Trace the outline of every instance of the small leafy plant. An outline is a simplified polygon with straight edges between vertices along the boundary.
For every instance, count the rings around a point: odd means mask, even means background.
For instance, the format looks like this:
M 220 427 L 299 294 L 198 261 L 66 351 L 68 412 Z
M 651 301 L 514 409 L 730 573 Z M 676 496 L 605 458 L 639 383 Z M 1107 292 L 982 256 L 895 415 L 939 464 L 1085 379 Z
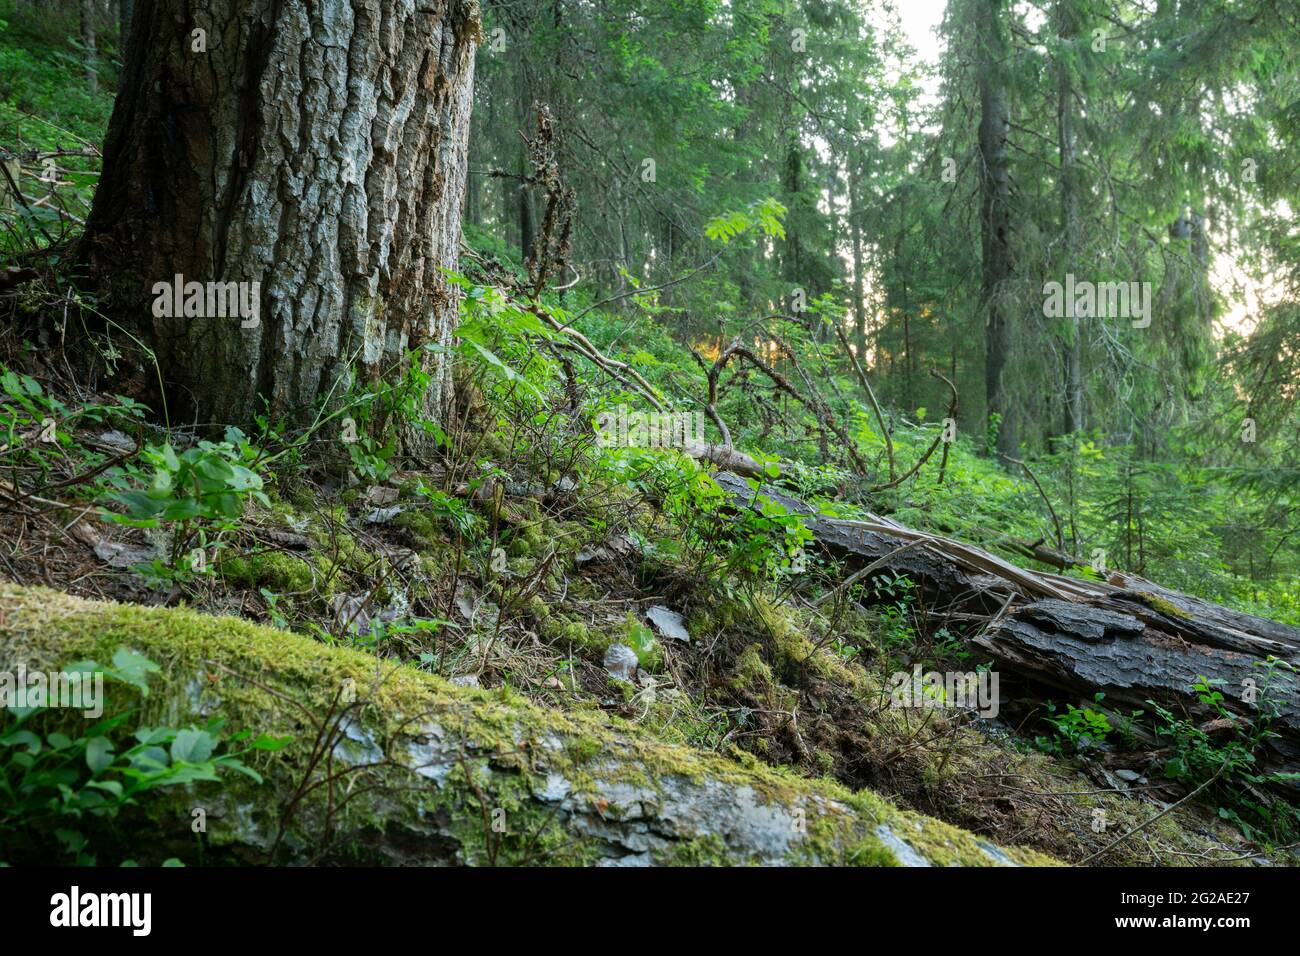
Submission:
M 662 651 L 653 631 L 629 612 L 626 623 L 625 640 L 637 657 L 639 667 L 648 670 L 655 670 L 662 662 Z
M 262 778 L 241 759 L 251 752 L 280 750 L 289 740 L 243 731 L 226 739 L 222 738 L 223 718 L 216 717 L 200 728 L 139 725 L 129 733 L 125 729 L 135 710 L 130 708 L 97 721 L 80 733 L 38 728 L 45 707 L 0 710 L 0 847 L 45 859 L 52 848 L 43 842 L 52 834 L 61 852 L 78 865 L 96 865 L 94 843 L 106 833 L 104 825 L 154 791 L 182 785 L 217 781 L 223 771 L 236 771 L 260 783 Z M 159 670 L 157 663 L 125 649 L 118 649 L 109 668 L 86 660 L 69 666 L 66 671 L 87 674 L 99 672 L 115 683 L 132 687 L 143 697 L 148 693 L 148 677 Z
M 12 475 L 18 472 L 32 490 L 41 489 L 57 468 L 85 473 L 88 481 L 105 462 L 106 454 L 86 447 L 75 440 L 74 430 L 77 425 L 110 426 L 120 428 L 131 428 L 144 416 L 145 406 L 118 395 L 112 404 L 89 402 L 70 406 L 48 392 L 33 378 L 0 365 L 0 465 Z
M 110 522 L 142 528 L 163 528 L 169 532 L 167 559 L 157 558 L 145 572 L 161 580 L 186 580 L 193 574 L 211 571 L 206 558 L 194 559 L 194 549 L 222 548 L 222 536 L 235 530 L 249 498 L 269 506 L 262 478 L 255 469 L 259 457 L 240 430 L 230 427 L 223 442 L 200 441 L 196 446 L 179 452 L 169 443 L 148 446 L 141 455 L 153 472 L 146 487 L 111 493 L 107 499 L 121 507 L 124 513 L 106 510 L 102 514 Z
M 1065 714 L 1056 714 L 1056 705 L 1051 701 L 1047 701 L 1045 707 L 1053 715 L 1044 719 L 1057 731 L 1052 736 L 1037 736 L 1035 742 L 1038 747 L 1046 752 L 1059 755 L 1067 752 L 1080 753 L 1105 741 L 1113 729 L 1106 715 L 1089 707 L 1080 708 L 1067 704 Z M 1099 691 L 1094 697 L 1094 702 L 1100 703 L 1105 695 Z

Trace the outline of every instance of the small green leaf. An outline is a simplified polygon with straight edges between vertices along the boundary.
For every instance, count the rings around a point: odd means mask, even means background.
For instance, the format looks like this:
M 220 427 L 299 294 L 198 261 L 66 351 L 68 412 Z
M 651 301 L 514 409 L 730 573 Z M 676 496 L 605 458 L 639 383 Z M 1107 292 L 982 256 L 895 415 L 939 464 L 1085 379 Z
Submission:
M 97 774 L 113 762 L 112 752 L 114 747 L 108 738 L 102 736 L 90 738 L 87 743 L 85 754 L 86 762 L 93 774 Z
M 215 746 L 215 740 L 206 732 L 190 729 L 180 731 L 172 742 L 170 750 L 173 763 L 183 762 L 195 764 L 204 762 L 210 757 Z
M 41 742 L 39 737 L 31 731 L 19 730 L 0 738 L 0 747 L 17 746 L 27 746 L 27 753 L 34 755 L 41 751 Z
M 155 662 L 126 648 L 119 648 L 112 657 L 112 664 L 115 670 L 115 676 L 137 687 L 143 696 L 148 696 L 148 679 L 150 674 L 160 672 L 160 667 Z

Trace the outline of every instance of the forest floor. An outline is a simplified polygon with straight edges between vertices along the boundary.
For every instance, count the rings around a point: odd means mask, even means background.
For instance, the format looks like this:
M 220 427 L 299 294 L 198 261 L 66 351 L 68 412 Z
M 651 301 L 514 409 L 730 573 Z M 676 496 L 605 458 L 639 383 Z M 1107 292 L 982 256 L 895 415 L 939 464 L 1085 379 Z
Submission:
M 61 423 L 37 493 L 24 473 L 0 481 L 0 573 L 19 585 L 42 585 L 84 597 L 153 606 L 179 606 L 266 623 L 485 689 L 508 687 L 543 706 L 630 722 L 664 742 L 745 758 L 874 792 L 1007 846 L 1032 848 L 1064 861 L 1115 864 L 1295 863 L 1294 852 L 1247 839 L 1208 803 L 1178 803 L 1187 791 L 1158 773 L 1159 754 L 1110 740 L 1072 754 L 1041 752 L 1034 739 L 1043 714 L 1014 726 L 961 709 L 891 707 L 887 674 L 933 658 L 935 641 L 859 605 L 834 624 L 798 595 L 753 584 L 726 587 L 703 551 L 693 562 L 665 544 L 678 532 L 650 493 L 612 480 L 573 481 L 564 468 L 530 466 L 489 437 L 479 453 L 492 463 L 488 481 L 470 480 L 456 467 L 394 472 L 376 481 L 324 481 L 302 467 L 259 466 L 267 497 L 246 502 L 240 520 L 210 545 L 172 556 L 174 540 L 158 529 L 104 522 L 102 502 L 129 483 L 122 469 L 141 453 L 136 441 L 196 448 L 192 437 L 136 421 L 130 438 L 121 398 L 86 392 L 64 370 L 12 351 L 8 358 Z M 463 407 L 466 433 L 490 433 L 487 410 L 470 389 Z M 40 437 L 31 431 L 14 436 L 29 444 Z

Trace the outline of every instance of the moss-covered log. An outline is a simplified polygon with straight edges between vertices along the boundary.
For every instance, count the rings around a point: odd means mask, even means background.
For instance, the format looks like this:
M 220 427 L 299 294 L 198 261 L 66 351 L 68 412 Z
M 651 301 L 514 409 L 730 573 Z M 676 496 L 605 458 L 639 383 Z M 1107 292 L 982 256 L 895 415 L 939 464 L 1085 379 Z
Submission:
M 896 807 L 874 794 L 785 774 L 737 751 L 734 759 L 659 742 L 629 725 L 594 711 L 563 711 L 530 705 L 508 690 L 483 691 L 456 687 L 416 669 L 233 618 L 87 601 L 53 591 L 0 584 L 0 670 L 51 669 L 77 659 L 109 660 L 116 647 L 129 647 L 162 665 L 143 717 L 179 726 L 223 714 L 230 729 L 293 736 L 287 749 L 258 755 L 264 784 L 236 778 L 155 799 L 144 809 L 150 828 L 138 836 L 142 861 L 154 845 L 161 856 L 188 842 L 193 807 L 206 811 L 205 859 L 289 862 L 568 864 L 627 865 L 684 863 L 947 865 L 1047 864 L 1053 861 L 1027 850 L 1006 850 L 946 824 Z

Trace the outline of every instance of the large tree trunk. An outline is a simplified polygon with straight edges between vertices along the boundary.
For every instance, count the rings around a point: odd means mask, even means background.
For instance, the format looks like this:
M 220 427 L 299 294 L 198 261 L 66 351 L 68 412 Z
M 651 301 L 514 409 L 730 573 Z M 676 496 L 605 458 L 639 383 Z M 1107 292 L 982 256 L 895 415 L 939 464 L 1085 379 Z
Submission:
M 1003 19 L 1003 0 L 981 0 L 979 11 L 980 56 L 979 73 L 981 116 L 979 131 L 982 191 L 981 210 L 983 270 L 981 300 L 986 316 L 986 416 L 992 420 L 997 415 L 1000 421 L 996 446 L 1000 457 L 1015 457 L 1019 452 L 1015 420 L 1007 395 L 1005 371 L 1013 345 L 1007 285 L 1012 276 L 1013 262 L 1010 241 L 1010 176 L 1007 143 L 1010 123 L 1008 94 L 1005 81 L 1006 46 Z
M 123 51 L 123 56 L 129 40 L 134 7 L 134 0 L 118 0 L 117 4 L 119 32 L 119 50 Z
M 402 364 L 409 349 L 448 343 L 457 303 L 439 268 L 456 267 L 478 17 L 476 0 L 318 0 L 217 0 L 183 12 L 164 0 L 137 0 L 125 74 L 106 141 L 104 171 L 87 229 L 86 253 L 97 276 L 112 281 L 110 302 L 144 331 L 168 383 L 170 411 L 209 422 L 247 422 L 267 400 L 271 414 L 295 422 L 307 421 L 324 395 L 343 392 L 354 379 L 371 382 Z M 154 285 L 180 275 L 187 282 L 258 283 L 257 322 L 241 316 L 155 317 Z M 436 419 L 447 398 L 446 375 L 437 352 L 424 353 L 433 378 L 425 410 Z

